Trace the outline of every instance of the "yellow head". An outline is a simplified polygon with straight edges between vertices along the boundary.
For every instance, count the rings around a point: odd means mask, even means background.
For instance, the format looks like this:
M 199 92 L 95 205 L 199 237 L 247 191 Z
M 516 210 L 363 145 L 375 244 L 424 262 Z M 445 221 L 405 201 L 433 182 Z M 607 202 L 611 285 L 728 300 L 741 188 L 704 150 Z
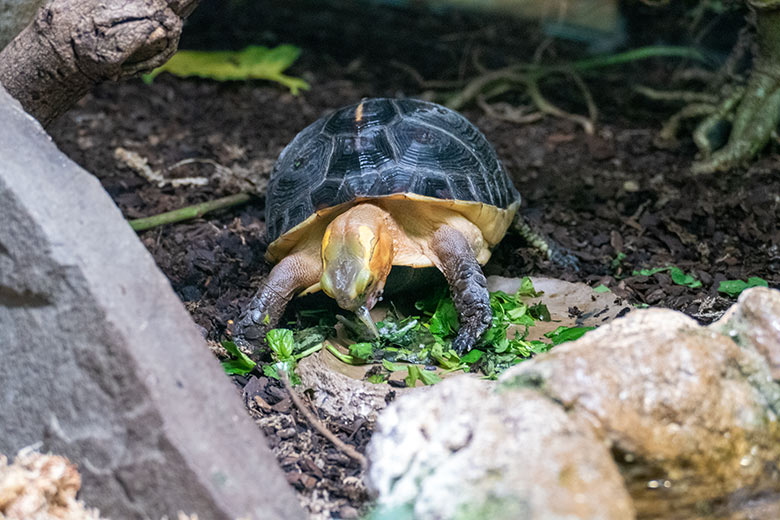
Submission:
M 374 306 L 381 296 L 386 279 L 390 271 L 394 252 L 392 236 L 379 209 L 373 206 L 363 209 L 361 204 L 336 218 L 325 231 L 322 242 L 322 251 L 323 273 L 321 279 L 321 287 L 324 292 L 336 300 L 341 308 L 365 315 Z

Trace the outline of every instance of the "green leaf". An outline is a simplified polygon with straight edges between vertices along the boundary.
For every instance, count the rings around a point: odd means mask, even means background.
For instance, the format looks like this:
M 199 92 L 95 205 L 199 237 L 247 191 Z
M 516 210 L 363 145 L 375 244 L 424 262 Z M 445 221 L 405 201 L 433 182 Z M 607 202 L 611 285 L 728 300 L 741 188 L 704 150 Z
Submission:
M 429 331 L 435 336 L 443 337 L 455 334 L 459 328 L 458 317 L 453 301 L 449 298 L 442 298 L 439 302 L 434 313 L 429 322 Z
M 454 350 L 448 348 L 446 352 L 444 350 L 445 346 L 437 342 L 432 345 L 430 352 L 430 357 L 442 368 L 447 371 L 464 370 L 468 370 L 468 366 L 461 362 L 460 358 Z
M 615 258 L 612 259 L 610 266 L 613 271 L 618 269 L 621 265 L 623 261 L 626 257 L 626 254 L 623 252 L 618 252 Z
M 547 322 L 552 321 L 551 315 L 546 305 L 540 302 L 534 305 L 529 308 L 529 314 L 534 318 L 538 320 Z
M 473 349 L 465 355 L 460 358 L 460 361 L 464 363 L 471 364 L 477 362 L 483 356 L 484 352 L 480 350 Z
M 743 291 L 749 288 L 756 287 L 768 287 L 768 282 L 762 278 L 758 277 L 750 277 L 746 282 L 742 280 L 727 280 L 721 281 L 717 290 L 720 292 L 724 293 L 731 297 L 738 296 Z
M 424 385 L 431 385 L 441 381 L 441 379 L 435 372 L 422 369 L 417 365 L 409 365 L 407 369 L 407 376 L 405 379 L 406 386 L 411 388 L 415 386 L 418 380 L 422 381 Z
M 546 343 L 542 341 L 536 340 L 532 340 L 528 342 L 529 349 L 534 353 L 538 354 L 542 353 L 547 352 L 553 347 L 553 344 Z
M 435 371 L 423 369 L 420 369 L 419 374 L 419 379 L 426 385 L 432 385 L 441 382 L 442 378 L 437 375 Z
M 534 297 L 539 296 L 543 294 L 542 292 L 537 292 L 534 287 L 531 278 L 526 276 L 522 278 L 520 287 L 518 289 L 515 294 L 516 297 L 525 296 Z
M 299 376 L 294 371 L 296 364 L 293 360 L 287 361 L 280 361 L 276 363 L 264 365 L 263 370 L 264 375 L 281 381 L 280 371 L 286 373 L 292 385 L 297 385 L 301 383 Z
M 406 365 L 399 364 L 393 363 L 387 360 L 388 359 L 383 359 L 382 362 L 383 367 L 387 370 L 391 372 L 393 372 L 406 369 Z
M 651 276 L 657 273 L 662 272 L 669 270 L 669 267 L 660 267 L 658 268 L 635 270 L 631 273 L 635 276 L 639 275 L 644 276 Z
M 589 331 L 595 329 L 595 327 L 568 327 L 560 326 L 553 331 L 546 333 L 545 336 L 551 339 L 553 346 L 558 345 L 564 342 L 576 340 Z
M 522 318 L 527 314 L 528 308 L 526 304 L 520 304 L 513 308 L 507 310 L 506 315 L 511 323 L 519 323 Z
M 674 267 L 670 267 L 670 274 L 673 282 L 678 285 L 685 286 L 691 288 L 697 288 L 702 286 L 702 282 L 696 279 L 692 276 L 684 273 L 680 268 L 672 266 Z
M 307 82 L 299 78 L 288 76 L 282 73 L 299 57 L 301 50 L 297 47 L 285 44 L 272 48 L 261 46 L 249 46 L 240 51 L 194 51 L 182 50 L 177 52 L 169 61 L 143 77 L 145 83 L 151 83 L 158 74 L 166 72 L 182 77 L 193 76 L 212 79 L 219 81 L 258 79 L 275 81 L 289 88 L 292 94 L 297 95 L 301 89 L 308 90 L 309 86 Z
M 365 364 L 365 362 L 346 354 L 341 353 L 341 352 L 330 344 L 326 343 L 325 345 L 327 350 L 333 354 L 339 360 L 344 363 L 352 365 L 360 365 Z
M 366 380 L 371 383 L 375 384 L 379 384 L 384 383 L 387 381 L 387 377 L 385 374 L 377 373 L 369 376 L 368 376 Z
M 225 372 L 232 375 L 236 374 L 241 375 L 245 375 L 250 372 L 255 367 L 256 363 L 240 350 L 234 342 L 230 341 L 223 341 L 222 345 L 234 358 L 234 359 L 222 361 L 221 363 Z
M 603 284 L 601 284 L 592 289 L 594 292 L 599 293 L 603 293 L 610 292 L 610 288 Z
M 356 343 L 349 346 L 349 352 L 352 357 L 362 360 L 367 360 L 371 359 L 373 355 L 374 349 L 372 344 L 367 342 L 363 342 L 359 343 Z
M 263 372 L 266 376 L 274 379 L 281 380 L 281 378 L 278 373 L 274 365 L 270 364 L 268 364 L 263 366 Z
M 245 375 L 252 371 L 255 366 L 249 366 L 240 360 L 232 359 L 234 360 L 225 360 L 220 362 L 225 372 L 230 375 Z
M 693 276 L 685 274 L 679 267 L 673 266 L 666 266 L 668 267 L 663 267 L 648 269 L 634 270 L 632 274 L 634 275 L 651 276 L 660 272 L 669 271 L 673 282 L 678 285 L 685 286 L 691 288 L 698 288 L 702 286 L 701 281 L 695 279 Z
M 267 332 L 266 339 L 272 351 L 275 353 L 279 360 L 284 361 L 292 358 L 294 347 L 294 339 L 293 332 L 288 329 L 273 329 Z

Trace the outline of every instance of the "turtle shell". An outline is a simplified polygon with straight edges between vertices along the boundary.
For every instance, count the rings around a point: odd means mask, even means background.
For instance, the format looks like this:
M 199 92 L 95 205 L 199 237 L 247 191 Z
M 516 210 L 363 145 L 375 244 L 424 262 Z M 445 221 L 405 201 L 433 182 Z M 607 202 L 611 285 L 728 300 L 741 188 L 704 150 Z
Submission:
M 268 241 L 273 242 L 315 215 L 335 214 L 327 209 L 339 206 L 347 209 L 353 201 L 408 195 L 421 200 L 432 199 L 478 203 L 502 209 L 516 208 L 520 199 L 493 147 L 479 130 L 459 113 L 438 104 L 419 100 L 376 98 L 340 109 L 318 120 L 300 132 L 282 152 L 271 173 L 266 200 L 266 220 Z

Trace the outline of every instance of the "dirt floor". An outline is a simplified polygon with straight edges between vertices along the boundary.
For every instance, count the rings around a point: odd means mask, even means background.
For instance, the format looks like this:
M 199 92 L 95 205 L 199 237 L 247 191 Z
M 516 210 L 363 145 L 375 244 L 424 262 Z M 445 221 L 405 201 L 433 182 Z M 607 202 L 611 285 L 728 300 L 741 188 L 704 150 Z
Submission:
M 589 137 L 574 122 L 548 117 L 526 126 L 506 122 L 485 114 L 478 106 L 468 106 L 462 112 L 488 136 L 524 197 L 524 210 L 543 230 L 581 258 L 581 272 L 568 272 L 552 265 L 515 236 L 506 237 L 485 269 L 487 274 L 552 276 L 606 286 L 632 303 L 676 309 L 709 323 L 735 300 L 717 293 L 719 281 L 761 276 L 773 287 L 780 287 L 780 156 L 770 150 L 748 169 L 695 179 L 687 172 L 696 150 L 687 137 L 676 150 L 660 149 L 653 144 L 657 131 L 676 106 L 647 100 L 632 91 L 637 84 L 668 88 L 671 75 L 686 66 L 678 60 L 653 60 L 613 68 L 585 78 L 600 110 L 596 133 Z M 315 39 L 316 30 L 302 30 L 300 39 L 269 33 L 258 43 L 291 42 L 303 47 L 302 57 L 289 72 L 310 81 L 311 90 L 295 97 L 276 85 L 261 81 L 224 83 L 159 76 L 151 86 L 137 80 L 101 86 L 49 128 L 56 142 L 69 156 L 98 177 L 129 220 L 229 195 L 240 189 L 234 181 L 214 179 L 205 186 L 157 187 L 115 157 L 119 147 L 141 155 L 154 170 L 163 170 L 185 159 L 212 160 L 240 177 L 252 179 L 261 189 L 279 152 L 301 129 L 327 112 L 365 97 L 430 95 L 411 70 L 430 80 L 455 80 L 477 75 L 471 60 L 475 50 L 491 66 L 530 58 L 544 39 L 535 24 L 453 15 L 406 16 L 396 11 L 383 22 L 404 28 L 383 33 L 390 45 L 361 45 L 356 35 L 337 42 Z M 263 192 L 253 203 L 188 222 L 142 232 L 143 241 L 209 340 L 223 340 L 227 321 L 236 317 L 270 267 L 262 260 L 265 249 Z M 285 391 L 276 381 L 254 376 L 235 379 L 261 429 L 265 433 L 289 479 L 314 517 L 356 518 L 367 502 L 359 465 L 331 446 L 295 409 Z M 333 432 L 362 451 L 371 435 L 372 424 L 341 424 L 337 418 L 322 417 Z M 676 265 L 703 283 L 696 290 L 674 284 L 668 272 L 647 276 L 632 275 L 632 270 Z M 559 81 L 544 83 L 545 92 L 569 110 L 584 111 L 573 88 Z M 193 162 L 164 173 L 169 176 L 215 176 L 213 163 Z M 571 44 L 550 43 L 544 56 L 558 60 L 578 57 Z M 421 52 L 411 52 L 406 34 L 414 33 Z M 281 16 L 267 20 L 270 27 L 289 22 Z M 506 102 L 525 102 L 521 97 L 508 95 Z

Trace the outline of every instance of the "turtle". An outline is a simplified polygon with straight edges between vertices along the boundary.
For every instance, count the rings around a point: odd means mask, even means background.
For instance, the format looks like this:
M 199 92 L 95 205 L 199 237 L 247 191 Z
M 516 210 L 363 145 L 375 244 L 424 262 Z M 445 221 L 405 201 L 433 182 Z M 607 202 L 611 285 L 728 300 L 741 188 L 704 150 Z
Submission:
M 272 170 L 267 190 L 265 213 L 268 246 L 265 258 L 275 265 L 244 312 L 233 325 L 232 334 L 238 340 L 256 346 L 277 323 L 293 295 L 321 290 L 347 311 L 352 311 L 375 335 L 377 331 L 369 312 L 382 295 L 389 273 L 403 266 L 415 269 L 438 268 L 448 283 L 460 325 L 452 346 L 459 355 L 471 349 L 491 323 L 492 315 L 486 279 L 481 267 L 489 260 L 493 247 L 504 237 L 522 201 L 496 151 L 482 133 L 460 113 L 433 102 L 413 99 L 371 98 L 337 110 L 306 127 L 284 148 Z

